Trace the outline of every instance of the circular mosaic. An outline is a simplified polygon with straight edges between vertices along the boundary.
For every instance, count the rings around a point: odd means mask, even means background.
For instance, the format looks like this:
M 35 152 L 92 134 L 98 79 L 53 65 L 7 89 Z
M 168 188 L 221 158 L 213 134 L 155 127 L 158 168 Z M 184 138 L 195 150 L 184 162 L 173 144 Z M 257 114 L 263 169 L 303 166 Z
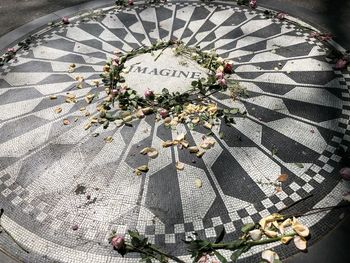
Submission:
M 67 25 L 42 29 L 27 50 L 21 50 L 11 62 L 1 68 L 0 89 L 0 205 L 6 211 L 1 222 L 30 253 L 26 254 L 4 236 L 0 236 L 0 245 L 27 262 L 138 262 L 138 258 L 121 258 L 110 246 L 107 239 L 113 230 L 122 235 L 129 229 L 136 229 L 165 250 L 190 262 L 182 240 L 196 232 L 202 238 L 213 239 L 224 225 L 227 233 L 226 240 L 237 238 L 242 225 L 260 219 L 313 193 L 298 209 L 304 211 L 312 207 L 335 205 L 341 201 L 342 186 L 338 173 L 340 158 L 339 149 L 347 150 L 350 138 L 347 130 L 350 111 L 349 73 L 336 70 L 326 57 L 329 47 L 310 35 L 310 31 L 293 23 L 265 16 L 263 10 L 252 10 L 234 5 L 219 3 L 171 2 L 162 5 L 137 5 L 123 9 L 107 8 L 94 19 L 76 17 Z M 96 105 L 105 98 L 104 89 L 93 84 L 98 79 L 106 60 L 111 57 L 116 49 L 126 52 L 144 45 L 148 46 L 158 40 L 180 39 L 190 46 L 199 46 L 203 50 L 216 49 L 219 55 L 233 61 L 235 73 L 231 76 L 247 89 L 249 96 L 233 102 L 227 93 L 218 93 L 211 98 L 222 107 L 237 107 L 247 112 L 246 116 L 236 118 L 233 127 L 222 123 L 212 130 L 217 143 L 200 159 L 178 148 L 162 148 L 161 143 L 184 132 L 191 145 L 199 143 L 208 130 L 201 126 L 193 130 L 181 124 L 174 130 L 166 128 L 151 116 L 133 122 L 132 126 L 117 127 L 111 124 L 107 129 L 97 126 L 85 131 L 86 118 L 79 109 L 84 106 L 92 115 L 96 113 Z M 127 62 L 130 70 L 126 78 L 129 85 L 141 93 L 148 87 L 158 92 L 165 87 L 173 91 L 182 89 L 206 73 L 197 64 L 174 57 L 169 48 L 156 62 L 150 54 L 141 55 Z M 302 222 L 311 228 L 312 241 L 319 239 L 337 223 L 339 210 L 301 218 Z M 251 262 L 264 248 L 274 246 L 283 258 L 298 252 L 293 246 L 280 246 L 276 243 L 253 249 L 243 255 L 241 262 Z M 158 158 L 150 159 L 138 153 L 145 147 L 153 147 L 159 150 Z M 134 169 L 147 163 L 150 169 L 147 175 L 135 176 Z M 288 179 L 277 192 L 274 184 L 280 174 L 288 174 Z M 88 105 L 83 98 L 88 93 L 99 93 L 99 98 Z M 76 94 L 77 103 L 65 103 L 67 92 Z M 77 76 L 85 77 L 81 88 L 77 90 Z M 175 168 L 176 160 L 185 164 L 181 172 Z M 72 62 L 76 66 L 74 72 L 67 72 Z M 201 180 L 202 188 L 195 187 L 196 178 Z M 112 135 L 113 141 L 107 144 L 103 139 Z M 69 119 L 70 125 L 63 125 L 63 119 Z M 63 110 L 58 114 L 54 111 L 58 106 Z M 71 229 L 77 224 L 78 230 Z

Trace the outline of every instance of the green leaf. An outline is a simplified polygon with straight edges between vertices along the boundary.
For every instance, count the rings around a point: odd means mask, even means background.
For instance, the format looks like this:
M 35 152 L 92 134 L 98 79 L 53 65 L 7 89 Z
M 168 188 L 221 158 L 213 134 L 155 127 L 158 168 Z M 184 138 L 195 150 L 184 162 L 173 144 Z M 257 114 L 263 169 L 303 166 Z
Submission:
M 230 110 L 230 113 L 232 114 L 236 114 L 240 111 L 239 110 L 238 108 L 234 108 Z
M 230 258 L 232 261 L 234 263 L 236 262 L 243 252 L 243 248 L 242 248 L 240 249 L 239 249 L 233 252 Z
M 241 229 L 241 232 L 245 234 L 254 229 L 255 227 L 255 223 L 249 223 L 245 224 Z
M 226 227 L 222 227 L 222 229 L 220 233 L 217 237 L 215 241 L 215 243 L 218 243 L 222 241 L 226 233 L 225 228 Z
M 219 136 L 221 140 L 222 139 L 224 138 L 224 134 L 221 130 L 221 132 L 219 132 Z
M 221 263 L 227 263 L 228 262 L 224 256 L 218 252 L 219 251 L 214 250 L 214 253 L 217 258 L 218 258 Z
M 294 163 L 296 166 L 300 168 L 304 168 L 304 165 L 301 163 Z
M 192 81 L 191 84 L 191 86 L 195 87 L 196 85 L 197 87 L 198 82 L 196 81 Z

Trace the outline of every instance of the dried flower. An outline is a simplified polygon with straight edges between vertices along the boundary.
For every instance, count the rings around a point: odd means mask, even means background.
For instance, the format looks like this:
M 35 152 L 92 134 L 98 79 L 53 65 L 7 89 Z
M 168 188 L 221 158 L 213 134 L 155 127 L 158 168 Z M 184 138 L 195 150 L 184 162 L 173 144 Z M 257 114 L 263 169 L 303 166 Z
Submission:
M 307 242 L 305 238 L 304 237 L 296 236 L 294 238 L 294 243 L 296 247 L 300 250 L 305 250 L 307 247 Z
M 233 64 L 228 62 L 227 61 L 224 65 L 224 72 L 228 74 L 231 74 L 233 69 Z
M 286 13 L 282 12 L 279 12 L 276 16 L 276 18 L 280 20 L 284 20 L 286 16 Z
M 112 89 L 111 91 L 111 95 L 115 97 L 116 96 L 118 95 L 119 91 L 118 89 Z
M 69 23 L 69 18 L 66 16 L 65 15 L 62 19 L 63 24 L 69 24 L 70 22 Z
M 222 78 L 224 79 L 219 79 L 218 82 L 220 86 L 226 86 L 227 84 L 226 79 Z
M 113 247 L 117 250 L 119 250 L 125 248 L 125 240 L 123 236 L 116 236 L 112 238 L 111 243 Z
M 306 237 L 309 236 L 310 233 L 308 227 L 307 227 L 303 225 L 294 217 L 293 216 L 292 226 L 293 230 L 300 236 L 302 237 Z
M 159 113 L 162 118 L 166 118 L 169 114 L 169 112 L 165 109 L 161 109 L 159 112 Z
M 223 79 L 224 77 L 224 76 L 223 72 L 217 72 L 215 76 L 217 80 L 218 79 Z
M 340 174 L 344 180 L 350 180 L 350 169 L 349 167 L 345 167 L 340 170 Z
M 270 263 L 274 263 L 274 262 L 279 260 L 279 257 L 276 252 L 274 252 L 270 250 L 266 250 L 262 252 L 262 259 L 263 259 L 268 262 Z
M 255 9 L 257 6 L 257 1 L 255 0 L 250 0 L 249 3 L 250 8 Z
M 335 69 L 343 69 L 347 66 L 348 62 L 346 59 L 338 59 L 335 66 Z
M 153 100 L 155 97 L 154 92 L 152 90 L 148 89 L 144 92 L 144 97 L 149 100 Z

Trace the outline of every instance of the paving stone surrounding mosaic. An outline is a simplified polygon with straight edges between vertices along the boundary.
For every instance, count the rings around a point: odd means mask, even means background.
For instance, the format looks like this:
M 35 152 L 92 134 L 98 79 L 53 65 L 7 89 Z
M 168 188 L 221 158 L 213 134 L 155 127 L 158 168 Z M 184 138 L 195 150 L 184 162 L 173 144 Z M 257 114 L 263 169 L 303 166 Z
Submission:
M 188 1 L 145 6 L 140 4 L 122 10 L 106 9 L 106 16 L 84 22 L 78 17 L 67 26 L 42 29 L 28 50 L 22 50 L 10 64 L 0 69 L 0 204 L 5 210 L 3 225 L 10 229 L 16 239 L 31 251 L 27 255 L 4 236 L 0 236 L 0 244 L 26 262 L 138 262 L 138 258 L 121 258 L 108 244 L 107 239 L 113 230 L 122 235 L 129 229 L 137 229 L 158 246 L 189 261 L 189 257 L 181 240 L 197 232 L 201 238 L 214 238 L 224 225 L 228 234 L 225 239 L 237 238 L 242 225 L 268 215 L 310 194 L 315 196 L 303 203 L 304 209 L 340 203 L 343 186 L 338 175 L 341 148 L 346 151 L 350 141 L 348 125 L 350 110 L 350 72 L 338 71 L 325 58 L 328 47 L 310 36 L 309 32 L 285 21 L 265 17 L 263 11 L 222 3 L 206 3 Z M 236 106 L 247 112 L 247 117 L 237 117 L 232 128 L 222 123 L 214 132 L 216 146 L 199 159 L 178 148 L 160 148 L 161 142 L 173 138 L 181 131 L 186 132 L 190 143 L 198 143 L 207 131 L 203 127 L 192 130 L 181 124 L 176 131 L 165 128 L 151 116 L 134 122 L 133 126 L 84 129 L 86 119 L 78 109 L 85 107 L 93 114 L 102 97 L 87 106 L 83 99 L 74 104 L 65 104 L 65 93 L 74 91 L 79 99 L 89 92 L 103 93 L 103 89 L 92 85 L 91 81 L 97 79 L 105 62 L 117 48 L 125 52 L 143 45 L 147 46 L 159 39 L 180 39 L 190 46 L 198 45 L 204 50 L 216 49 L 220 56 L 233 60 L 235 72 L 232 77 L 248 90 L 250 96 L 234 103 L 226 93 L 218 94 L 212 99 L 224 107 Z M 329 231 L 338 221 L 339 211 L 319 214 L 301 219 L 311 230 L 313 242 Z M 241 262 L 253 262 L 263 248 L 273 247 L 283 258 L 298 252 L 294 247 L 273 244 L 260 248 L 255 248 L 245 254 Z M 275 188 L 262 182 L 274 181 L 282 172 L 290 175 L 281 192 L 276 193 Z M 138 153 L 146 145 L 159 149 L 159 157 L 151 161 Z M 150 169 L 146 176 L 134 176 L 133 169 L 148 162 Z M 172 84 L 171 76 L 153 75 L 154 82 Z M 75 78 L 78 74 L 86 79 L 83 89 L 76 89 Z M 178 159 L 186 165 L 183 171 L 177 171 L 174 164 Z M 198 178 L 202 180 L 203 188 L 196 188 L 194 181 Z M 71 63 L 77 64 L 75 72 L 67 73 Z M 114 140 L 106 144 L 102 139 L 107 136 L 113 136 Z M 62 107 L 60 115 L 53 112 L 56 107 Z M 71 125 L 62 125 L 65 118 L 71 121 Z M 74 224 L 80 226 L 76 232 L 71 229 Z M 92 137 L 93 132 L 100 132 L 100 137 Z M 58 96 L 56 100 L 49 100 L 50 95 Z M 162 66 L 168 63 L 165 55 Z M 219 140 L 221 131 L 226 135 Z M 136 73 L 142 78 L 142 70 Z

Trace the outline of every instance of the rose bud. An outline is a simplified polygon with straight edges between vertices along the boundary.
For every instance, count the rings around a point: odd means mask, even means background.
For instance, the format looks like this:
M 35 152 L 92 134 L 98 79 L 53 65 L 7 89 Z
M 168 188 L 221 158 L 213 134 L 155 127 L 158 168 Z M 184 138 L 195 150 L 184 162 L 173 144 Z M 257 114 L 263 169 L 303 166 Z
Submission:
M 122 94 L 125 94 L 127 90 L 127 88 L 125 87 L 121 87 L 123 88 L 120 88 L 119 92 Z
M 217 80 L 218 79 L 223 79 L 224 78 L 224 74 L 221 72 L 217 72 L 215 76 Z
M 130 5 L 130 6 L 134 4 L 134 1 L 132 0 L 128 0 L 128 5 Z
M 255 9 L 257 7 L 257 3 L 256 0 L 250 0 L 249 3 L 250 8 Z
M 70 22 L 69 23 L 69 18 L 66 16 L 65 15 L 62 19 L 63 24 L 69 24 Z
M 9 52 L 12 53 L 10 52 L 15 53 L 15 48 L 9 48 L 8 47 L 7 52 Z
M 335 69 L 344 69 L 346 66 L 348 62 L 348 61 L 344 59 L 340 59 L 336 62 Z
M 226 79 L 222 78 L 223 79 L 219 79 L 218 82 L 220 86 L 226 86 L 227 84 Z
M 153 91 L 149 89 L 147 89 L 144 93 L 144 97 L 149 100 L 153 100 L 155 96 Z
M 115 97 L 116 96 L 118 95 L 119 91 L 118 89 L 112 89 L 111 91 L 111 95 Z
M 120 60 L 119 56 L 114 56 L 113 58 L 113 62 L 115 62 L 119 64 Z
M 350 169 L 349 167 L 345 167 L 340 170 L 340 174 L 344 180 L 348 180 L 349 182 L 350 178 Z
M 116 236 L 112 238 L 111 243 L 113 247 L 117 250 L 123 249 L 125 246 L 125 240 L 123 236 Z
M 169 114 L 167 110 L 165 109 L 163 109 L 159 111 L 159 113 L 162 118 L 166 118 Z
M 281 12 L 277 14 L 276 17 L 277 18 L 280 20 L 284 20 L 286 15 L 285 13 Z
M 233 67 L 232 63 L 225 63 L 224 68 L 224 72 L 229 74 L 232 73 Z

